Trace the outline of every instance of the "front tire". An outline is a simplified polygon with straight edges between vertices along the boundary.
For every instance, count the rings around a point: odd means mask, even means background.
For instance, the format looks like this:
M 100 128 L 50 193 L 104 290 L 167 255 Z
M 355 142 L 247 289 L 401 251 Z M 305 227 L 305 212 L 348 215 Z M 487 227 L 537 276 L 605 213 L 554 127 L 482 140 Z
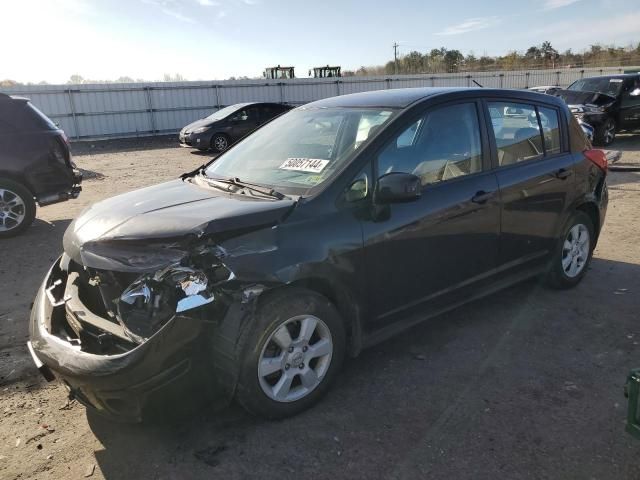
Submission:
M 35 201 L 32 194 L 21 184 L 7 179 L 0 179 L 0 238 L 6 238 L 14 236 L 22 232 L 31 225 L 35 217 L 36 209 Z
M 547 283 L 552 287 L 562 289 L 572 288 L 580 282 L 586 273 L 591 260 L 595 243 L 594 227 L 590 217 L 583 212 L 578 211 L 573 214 L 566 226 L 552 261 L 547 279 Z
M 230 145 L 230 140 L 228 136 L 224 134 L 214 134 L 211 140 L 211 149 L 218 153 L 220 153 L 228 149 Z
M 596 129 L 594 141 L 595 144 L 601 146 L 608 146 L 612 144 L 615 139 L 616 133 L 616 125 L 613 119 L 610 118 L 605 121 L 603 125 Z
M 346 343 L 344 325 L 335 307 L 324 297 L 307 289 L 289 288 L 270 296 L 258 309 L 255 315 L 255 322 L 248 336 L 236 394 L 237 401 L 250 413 L 270 419 L 289 417 L 309 408 L 326 393 L 340 368 L 344 358 Z

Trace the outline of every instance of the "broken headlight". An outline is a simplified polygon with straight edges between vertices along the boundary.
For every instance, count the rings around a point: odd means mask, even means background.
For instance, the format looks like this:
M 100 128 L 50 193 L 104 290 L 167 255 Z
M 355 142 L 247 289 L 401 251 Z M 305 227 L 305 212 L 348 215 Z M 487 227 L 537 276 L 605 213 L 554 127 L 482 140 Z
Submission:
M 203 271 L 193 268 L 176 265 L 172 265 L 152 274 L 142 276 L 132 284 L 122 293 L 117 302 L 117 311 L 118 319 L 125 329 L 126 333 L 136 342 L 141 343 L 152 335 L 176 314 L 196 308 L 214 301 L 214 295 L 211 290 L 208 276 Z

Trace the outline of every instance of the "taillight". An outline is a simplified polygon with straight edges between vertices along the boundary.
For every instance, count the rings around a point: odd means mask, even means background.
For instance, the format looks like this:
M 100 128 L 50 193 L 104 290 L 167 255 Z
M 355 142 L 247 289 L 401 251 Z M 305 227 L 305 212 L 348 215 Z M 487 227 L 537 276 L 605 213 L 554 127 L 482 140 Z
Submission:
M 68 147 L 64 146 L 58 139 L 53 142 L 52 146 L 52 150 L 51 152 L 54 159 L 63 165 L 67 165 L 67 157 Z
M 593 163 L 605 172 L 607 171 L 608 167 L 608 163 L 605 152 L 603 150 L 595 149 L 584 150 L 583 154 Z

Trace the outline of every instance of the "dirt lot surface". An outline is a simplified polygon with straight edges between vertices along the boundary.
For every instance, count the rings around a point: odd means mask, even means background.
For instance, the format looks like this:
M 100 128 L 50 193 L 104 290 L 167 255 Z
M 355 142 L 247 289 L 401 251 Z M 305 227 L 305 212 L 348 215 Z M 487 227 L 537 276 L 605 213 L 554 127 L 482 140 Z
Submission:
M 575 290 L 561 292 L 549 290 L 532 280 L 423 324 L 350 360 L 329 395 L 317 407 L 292 419 L 271 423 L 250 417 L 237 407 L 194 412 L 188 420 L 152 425 L 119 425 L 96 418 L 75 402 L 67 403 L 65 389 L 57 382 L 47 384 L 39 376 L 25 350 L 29 305 L 48 267 L 60 253 L 62 234 L 69 223 L 86 205 L 121 192 L 170 179 L 203 163 L 209 157 L 176 147 L 173 139 L 146 139 L 75 145 L 75 161 L 88 172 L 83 192 L 77 200 L 39 209 L 37 222 L 22 236 L 2 242 L 0 324 L 0 479 L 81 479 L 283 478 L 576 479 L 640 479 L 640 442 L 623 432 L 626 406 L 622 391 L 627 371 L 640 365 L 640 171 L 610 172 L 610 205 L 605 227 L 588 276 Z M 625 150 L 624 164 L 640 166 L 640 136 L 621 136 L 613 147 Z

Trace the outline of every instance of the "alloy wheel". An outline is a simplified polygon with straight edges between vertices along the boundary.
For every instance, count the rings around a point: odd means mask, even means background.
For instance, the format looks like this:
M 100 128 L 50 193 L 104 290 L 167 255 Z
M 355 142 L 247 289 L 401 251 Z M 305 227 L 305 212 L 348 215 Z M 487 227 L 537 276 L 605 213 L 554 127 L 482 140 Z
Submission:
M 562 257 L 562 267 L 566 276 L 570 278 L 575 278 L 582 272 L 588 260 L 590 252 L 590 237 L 588 228 L 582 224 L 576 224 L 570 230 L 563 244 Z
M 0 189 L 0 231 L 4 232 L 15 229 L 21 225 L 25 218 L 26 212 L 26 207 L 22 198 L 14 192 L 8 189 Z
M 214 139 L 214 148 L 219 151 L 223 151 L 227 148 L 228 144 L 226 137 L 222 136 L 216 136 Z
M 278 402 L 292 402 L 300 399 L 311 393 L 322 381 L 330 366 L 333 350 L 333 343 L 331 333 L 327 325 L 319 318 L 309 315 L 304 315 L 290 318 L 273 331 L 265 343 L 258 361 L 258 377 L 260 385 L 263 391 L 269 398 Z
M 604 138 L 607 145 L 613 142 L 613 141 L 615 137 L 615 125 L 613 122 L 609 122 L 605 127 Z

